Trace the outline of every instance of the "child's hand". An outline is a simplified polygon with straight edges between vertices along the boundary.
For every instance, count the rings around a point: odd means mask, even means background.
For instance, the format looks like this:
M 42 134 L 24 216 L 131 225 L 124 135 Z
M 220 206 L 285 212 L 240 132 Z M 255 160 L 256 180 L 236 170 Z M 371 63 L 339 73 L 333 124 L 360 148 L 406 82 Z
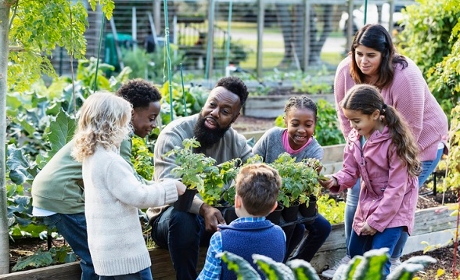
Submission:
M 177 190 L 179 196 L 185 193 L 186 187 L 181 181 L 176 181 L 175 183 Z
M 319 181 L 320 184 L 325 188 L 329 189 L 333 187 L 338 186 L 338 182 L 337 181 L 334 177 L 320 176 Z
M 361 235 L 368 235 L 372 236 L 376 234 L 377 230 L 368 225 L 367 222 L 366 222 L 362 228 L 361 231 Z

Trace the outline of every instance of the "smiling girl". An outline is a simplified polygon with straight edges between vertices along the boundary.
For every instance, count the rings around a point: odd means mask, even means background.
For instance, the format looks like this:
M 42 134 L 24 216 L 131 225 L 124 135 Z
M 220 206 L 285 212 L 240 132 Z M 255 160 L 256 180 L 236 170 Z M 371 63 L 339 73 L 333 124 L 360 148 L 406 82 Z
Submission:
M 402 232 L 411 233 L 414 225 L 414 218 L 418 195 L 418 177 L 421 167 L 418 157 L 419 151 L 410 128 L 394 107 L 385 103 L 377 88 L 373 86 L 364 84 L 352 87 L 341 103 L 342 110 L 352 129 L 349 133 L 344 151 L 343 164 L 343 169 L 333 175 L 331 179 L 319 182 L 333 193 L 353 187 L 357 179 L 362 177 L 358 204 L 353 223 L 353 228 L 348 249 L 351 257 L 362 254 L 372 249 L 389 248 L 389 254 L 392 254 Z M 390 260 L 388 260 L 383 271 L 384 275 L 388 275 L 390 271 Z
M 274 127 L 265 132 L 253 148 L 253 153 L 261 155 L 266 163 L 271 163 L 277 159 L 280 154 L 287 152 L 299 162 L 303 159 L 314 158 L 322 160 L 323 156 L 323 149 L 314 137 L 314 133 L 317 120 L 317 106 L 311 99 L 306 96 L 293 96 L 287 102 L 284 109 L 285 114 L 284 119 L 286 128 Z M 296 252 L 296 255 L 292 257 L 310 261 L 329 235 L 331 231 L 331 224 L 323 216 L 318 213 L 317 217 L 312 224 L 298 224 L 293 232 L 286 232 L 287 242 L 287 258 L 304 236 L 305 228 L 308 230 L 308 235 L 303 241 Z
M 448 126 L 446 115 L 432 94 L 420 70 L 412 60 L 397 53 L 389 33 L 384 27 L 378 24 L 367 24 L 355 34 L 349 54 L 338 66 L 334 82 L 334 93 L 337 106 L 345 97 L 347 91 L 356 84 L 367 84 L 377 86 L 386 104 L 391 105 L 398 111 L 409 125 L 419 149 L 422 166 L 422 172 L 419 176 L 419 187 L 424 183 L 436 167 L 445 149 L 444 141 L 447 137 Z M 346 242 L 348 243 L 351 230 L 351 225 L 359 197 L 359 181 L 354 188 L 348 190 L 347 195 L 345 215 L 345 230 Z M 392 257 L 393 268 L 400 264 L 399 260 L 408 236 L 403 233 Z M 352 129 L 342 110 L 337 110 L 342 132 L 345 138 Z M 322 273 L 323 276 L 332 278 L 336 267 Z M 346 262 L 350 259 L 345 257 L 342 261 Z

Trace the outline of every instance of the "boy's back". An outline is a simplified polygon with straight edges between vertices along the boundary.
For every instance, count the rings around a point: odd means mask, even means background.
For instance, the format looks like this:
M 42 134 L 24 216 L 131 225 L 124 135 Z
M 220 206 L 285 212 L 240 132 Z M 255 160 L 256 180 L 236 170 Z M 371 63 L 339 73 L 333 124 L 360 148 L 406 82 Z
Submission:
M 253 261 L 252 256 L 254 254 L 260 254 L 271 258 L 277 262 L 283 262 L 285 256 L 286 244 L 285 235 L 282 228 L 263 218 L 243 217 L 234 221 L 229 225 L 223 225 L 219 226 L 222 240 L 222 251 L 228 251 L 242 257 L 252 265 L 256 271 L 259 271 Z M 223 265 L 221 279 L 237 279 L 235 273 L 228 270 L 225 264 Z M 263 279 L 265 277 L 259 272 L 259 273 Z

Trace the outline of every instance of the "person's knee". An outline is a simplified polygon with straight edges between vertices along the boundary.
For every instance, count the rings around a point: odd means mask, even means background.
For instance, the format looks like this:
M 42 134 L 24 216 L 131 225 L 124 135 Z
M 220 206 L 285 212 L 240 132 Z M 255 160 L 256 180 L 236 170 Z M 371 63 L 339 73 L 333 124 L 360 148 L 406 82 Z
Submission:
M 197 215 L 187 212 L 175 210 L 174 210 L 171 212 L 170 219 L 170 228 L 178 228 L 178 229 L 182 228 L 188 231 L 195 229 L 199 232 L 200 226 Z
M 173 210 L 171 213 L 169 225 L 169 243 L 173 242 L 182 247 L 192 246 L 192 244 L 199 244 L 200 224 L 197 215 L 186 212 Z
M 332 226 L 329 221 L 328 222 L 325 218 L 324 220 L 321 220 L 319 224 L 318 222 L 317 229 L 317 231 L 320 235 L 325 236 L 325 240 L 328 237 L 332 230 Z

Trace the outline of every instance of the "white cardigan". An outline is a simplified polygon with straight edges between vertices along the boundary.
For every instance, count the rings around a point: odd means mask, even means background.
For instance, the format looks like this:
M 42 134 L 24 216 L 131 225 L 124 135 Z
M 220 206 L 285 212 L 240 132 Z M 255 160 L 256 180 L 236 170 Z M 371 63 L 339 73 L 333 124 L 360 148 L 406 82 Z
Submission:
M 88 240 L 89 247 L 95 270 L 98 275 L 109 276 L 129 274 L 138 272 L 150 266 L 151 262 L 143 236 L 140 222 L 138 216 L 138 208 L 145 208 L 165 205 L 176 201 L 178 197 L 174 179 L 150 185 L 145 185 L 137 180 L 131 167 L 117 152 L 106 150 L 98 145 L 94 154 L 83 161 L 82 167 L 85 190 L 85 214 L 87 222 Z

